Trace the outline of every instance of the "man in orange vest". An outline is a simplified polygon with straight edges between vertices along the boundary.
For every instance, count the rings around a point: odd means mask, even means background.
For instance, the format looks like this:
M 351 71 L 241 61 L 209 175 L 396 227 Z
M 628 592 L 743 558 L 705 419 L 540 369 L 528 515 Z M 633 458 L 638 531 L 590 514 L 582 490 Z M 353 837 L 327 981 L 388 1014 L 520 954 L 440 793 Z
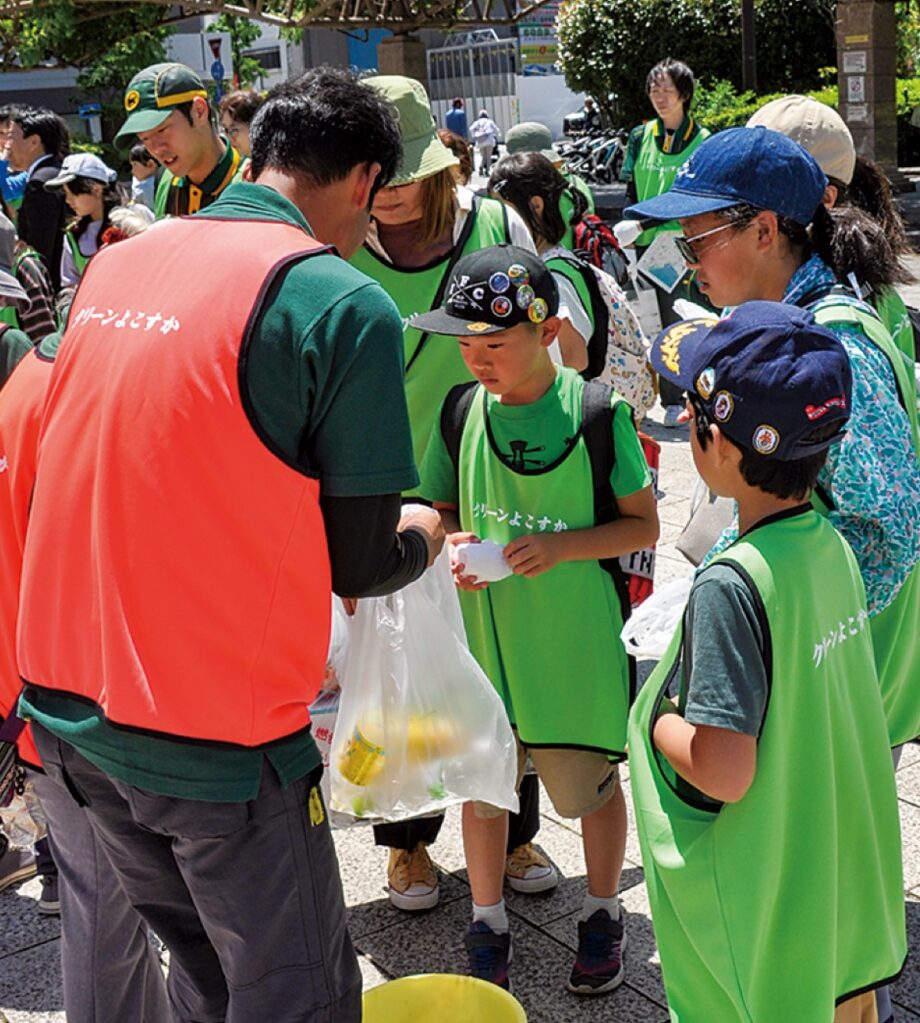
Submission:
M 344 261 L 365 238 L 373 195 L 394 173 L 401 145 L 392 115 L 377 95 L 343 72 L 321 69 L 275 89 L 252 124 L 252 183 L 232 184 L 210 208 L 98 253 L 81 282 L 55 366 L 41 425 L 36 481 L 24 554 L 18 644 L 24 691 L 20 703 L 49 776 L 85 806 L 128 897 L 171 951 L 168 995 L 175 1020 L 359 1021 L 362 983 L 345 922 L 344 901 L 319 780 L 322 769 L 307 711 L 321 684 L 328 643 L 331 591 L 350 598 L 386 593 L 410 583 L 433 561 L 444 539 L 435 513 L 427 509 L 400 519 L 400 492 L 417 485 L 403 385 L 401 319 L 383 290 Z

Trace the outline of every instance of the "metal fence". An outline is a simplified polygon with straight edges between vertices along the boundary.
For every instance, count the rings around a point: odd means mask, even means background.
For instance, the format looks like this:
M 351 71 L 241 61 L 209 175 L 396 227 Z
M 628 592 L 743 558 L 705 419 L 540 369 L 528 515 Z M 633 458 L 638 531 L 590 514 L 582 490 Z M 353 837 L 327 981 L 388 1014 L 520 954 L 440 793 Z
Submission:
M 520 120 L 515 88 L 515 75 L 519 73 L 520 62 L 517 39 L 496 37 L 481 39 L 482 33 L 470 33 L 460 41 L 451 40 L 451 44 L 429 50 L 427 56 L 430 97 L 434 117 L 439 126 L 444 125 L 444 116 L 455 97 L 464 99 L 468 122 L 472 123 L 483 108 L 496 123 L 503 134 Z

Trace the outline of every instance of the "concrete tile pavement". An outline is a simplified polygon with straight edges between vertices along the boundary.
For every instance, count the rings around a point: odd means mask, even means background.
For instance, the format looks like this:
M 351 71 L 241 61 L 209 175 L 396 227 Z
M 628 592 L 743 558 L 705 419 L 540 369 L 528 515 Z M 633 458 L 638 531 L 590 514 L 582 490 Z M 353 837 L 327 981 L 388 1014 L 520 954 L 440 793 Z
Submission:
M 667 1013 L 635 831 L 630 824 L 622 892 L 629 938 L 626 983 L 611 996 L 586 1000 L 570 994 L 564 987 L 574 956 L 578 912 L 586 885 L 578 824 L 557 818 L 544 792 L 539 844 L 557 865 L 563 878 L 557 891 L 540 897 L 506 893 L 515 941 L 512 981 L 531 1023 L 591 1023 L 616 1019 L 618 1023 L 665 1023 Z M 392 908 L 384 895 L 386 853 L 374 847 L 370 828 L 358 827 L 337 833 L 336 842 L 354 942 L 360 953 L 365 989 L 389 979 L 418 972 L 463 971 L 465 962 L 461 938 L 469 921 L 470 905 L 457 810 L 452 810 L 431 853 L 442 873 L 441 906 L 429 913 L 411 917 Z M 0 1023 L 64 1023 L 60 993 L 59 925 L 37 914 L 38 882 L 33 880 L 0 894 Z M 662 444 L 659 511 L 663 527 L 655 577 L 661 582 L 690 573 L 691 567 L 673 545 L 686 519 L 695 481 L 686 429 L 664 430 L 660 408 L 647 419 L 646 430 Z M 906 748 L 898 774 L 904 844 L 905 895 L 912 948 L 920 948 L 920 746 Z M 920 1020 L 920 967 L 911 961 L 894 988 L 897 1020 Z

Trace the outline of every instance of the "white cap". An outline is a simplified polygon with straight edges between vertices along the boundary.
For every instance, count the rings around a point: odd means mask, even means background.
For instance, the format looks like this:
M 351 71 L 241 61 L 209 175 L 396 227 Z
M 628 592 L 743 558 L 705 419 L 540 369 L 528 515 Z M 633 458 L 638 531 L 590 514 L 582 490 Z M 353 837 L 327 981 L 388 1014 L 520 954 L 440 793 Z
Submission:
M 78 177 L 86 178 L 106 184 L 113 184 L 117 179 L 117 172 L 108 167 L 100 158 L 90 153 L 73 153 L 64 158 L 60 171 L 54 178 L 46 182 L 44 186 L 46 190 L 55 190 L 71 182 Z
M 810 154 L 828 178 L 833 178 L 848 185 L 852 180 L 855 168 L 856 152 L 849 128 L 835 109 L 810 97 L 795 94 L 782 97 L 763 106 L 748 121 L 747 127 L 763 126 L 786 136 L 796 142 Z

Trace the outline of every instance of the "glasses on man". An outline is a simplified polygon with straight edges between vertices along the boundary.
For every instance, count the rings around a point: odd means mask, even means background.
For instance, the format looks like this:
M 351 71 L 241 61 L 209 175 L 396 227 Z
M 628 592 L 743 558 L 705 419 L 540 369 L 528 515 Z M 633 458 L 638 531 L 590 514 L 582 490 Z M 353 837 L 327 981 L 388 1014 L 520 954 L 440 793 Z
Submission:
M 735 227 L 735 224 L 730 221 L 717 227 L 690 237 L 677 236 L 673 239 L 681 255 L 687 263 L 697 263 L 699 259 L 711 246 L 706 246 L 702 252 L 694 247 L 697 242 L 705 238 Z

